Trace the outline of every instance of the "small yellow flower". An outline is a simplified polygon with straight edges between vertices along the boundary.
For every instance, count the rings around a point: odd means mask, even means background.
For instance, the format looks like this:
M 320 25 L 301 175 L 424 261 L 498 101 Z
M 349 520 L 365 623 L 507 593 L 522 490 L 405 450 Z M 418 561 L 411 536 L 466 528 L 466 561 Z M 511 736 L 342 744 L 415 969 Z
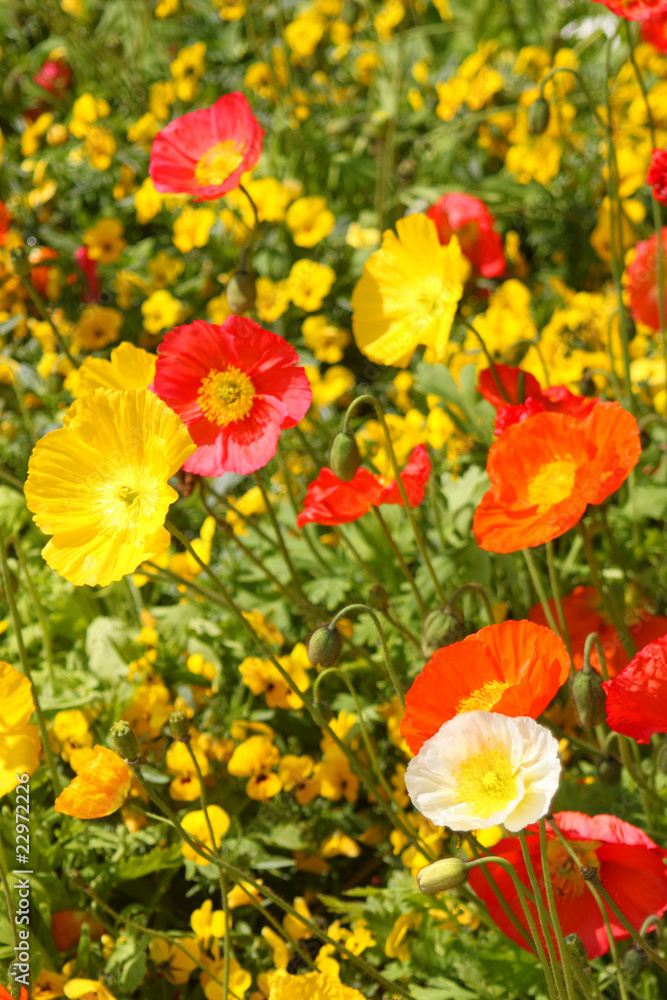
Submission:
M 206 43 L 198 42 L 190 46 L 182 48 L 170 65 L 170 70 L 173 78 L 178 99 L 184 101 L 191 101 L 197 93 L 197 82 L 205 70 Z
M 223 808 L 212 804 L 208 809 L 208 814 L 216 843 L 212 843 L 205 815 L 201 809 L 186 814 L 181 821 L 183 829 L 210 849 L 216 850 L 222 837 L 226 834 L 230 826 L 230 818 Z M 183 857 L 200 865 L 205 865 L 209 862 L 186 843 L 182 848 Z
M 397 918 L 385 943 L 385 953 L 388 958 L 395 958 L 403 962 L 408 961 L 411 954 L 411 942 L 409 938 L 410 932 L 418 929 L 421 925 L 423 918 L 423 914 L 417 913 L 404 913 Z
M 271 770 L 280 761 L 279 750 L 267 736 L 258 735 L 250 737 L 236 747 L 227 765 L 229 774 L 238 777 L 249 777 L 245 792 L 249 798 L 259 801 L 265 801 L 278 793 L 283 788 L 279 776 Z
M 326 858 L 341 856 L 352 858 L 358 857 L 361 853 L 361 849 L 357 843 L 353 839 L 339 831 L 337 831 L 328 836 L 321 844 L 320 849 L 322 856 Z
M 172 80 L 152 84 L 149 90 L 149 108 L 154 117 L 161 121 L 168 120 L 170 113 L 170 109 L 176 98 L 176 89 Z
M 214 5 L 220 16 L 223 20 L 232 22 L 237 21 L 243 18 L 245 14 L 247 5 L 246 0 L 214 0 Z
M 25 128 L 21 135 L 21 152 L 24 157 L 32 156 L 39 148 L 39 140 L 49 129 L 53 123 L 54 117 L 51 112 L 45 112 L 38 116 L 34 122 L 26 124 Z
M 182 303 L 173 297 L 170 292 L 165 289 L 158 289 L 147 300 L 142 303 L 141 309 L 144 327 L 148 333 L 156 334 L 165 329 L 171 328 L 178 323 L 182 310 Z
M 334 270 L 330 267 L 308 259 L 303 259 L 295 262 L 292 267 L 288 279 L 289 289 L 293 303 L 307 312 L 315 312 L 321 308 L 324 300 L 333 286 L 336 276 Z
M 332 212 L 327 207 L 326 199 L 319 196 L 301 198 L 293 202 L 288 209 L 285 218 L 286 227 L 292 234 L 293 241 L 297 246 L 310 248 L 314 246 L 332 230 L 335 224 L 335 218 Z
M 134 194 L 134 204 L 137 217 L 137 221 L 141 224 L 146 224 L 152 220 L 162 209 L 163 199 L 162 195 L 155 190 L 152 179 L 148 176 Z
M 267 509 L 263 494 L 259 487 L 254 486 L 240 497 L 228 497 L 231 509 L 225 513 L 225 520 L 232 526 L 234 533 L 243 536 L 248 534 L 248 529 L 245 522 L 245 518 L 265 513 Z
M 335 364 L 341 360 L 345 349 L 352 340 L 348 331 L 330 324 L 324 315 L 308 316 L 302 325 L 302 333 L 305 346 L 312 350 L 318 360 L 327 364 Z
M 373 248 L 379 245 L 381 241 L 381 234 L 379 229 L 375 228 L 364 228 L 358 222 L 354 222 L 349 225 L 346 236 L 346 244 L 356 249 L 360 248 L 367 249 Z
M 337 365 L 329 367 L 322 378 L 317 368 L 306 365 L 305 370 L 310 383 L 313 394 L 313 406 L 320 408 L 327 406 L 339 401 L 343 397 L 356 385 L 356 379 L 353 372 L 343 366 Z
M 173 241 L 178 250 L 185 255 L 195 247 L 203 247 L 208 242 L 210 231 L 216 220 L 216 213 L 211 209 L 206 208 L 196 209 L 186 205 L 174 221 L 173 228 Z
M 201 957 L 201 948 L 199 942 L 192 938 L 184 938 L 178 939 L 179 948 L 173 943 L 161 938 L 152 938 L 149 947 L 149 954 L 151 959 L 159 969 L 160 976 L 174 985 L 181 985 L 187 982 L 191 974 L 197 967 L 197 962 Z
M 191 914 L 190 923 L 192 929 L 203 948 L 207 948 L 211 938 L 222 939 L 225 935 L 226 928 L 224 911 L 220 910 L 213 911 L 213 905 L 211 900 L 207 899 L 202 906 Z
M 117 148 L 113 135 L 108 129 L 101 126 L 92 126 L 87 130 L 82 149 L 84 154 L 93 168 L 99 170 L 106 170 L 110 167 L 113 156 Z
M 94 226 L 84 231 L 82 239 L 88 248 L 88 255 L 91 259 L 96 260 L 101 264 L 110 264 L 115 262 L 120 256 L 127 242 L 123 239 L 124 226 L 121 221 L 112 217 L 99 220 Z
M 283 315 L 289 306 L 290 298 L 290 291 L 288 282 L 284 281 L 276 282 L 267 277 L 259 277 L 256 281 L 256 289 L 257 297 L 255 305 L 255 309 L 260 320 L 269 323 L 273 322 Z
M 98 350 L 118 340 L 120 331 L 124 320 L 123 313 L 113 308 L 92 304 L 85 307 L 81 314 L 79 321 L 73 332 L 73 342 L 77 349 L 91 351 Z
M 159 251 L 148 263 L 147 268 L 152 280 L 152 285 L 156 288 L 166 288 L 173 284 L 182 273 L 185 266 L 183 261 L 179 258 L 175 257 L 164 251 Z

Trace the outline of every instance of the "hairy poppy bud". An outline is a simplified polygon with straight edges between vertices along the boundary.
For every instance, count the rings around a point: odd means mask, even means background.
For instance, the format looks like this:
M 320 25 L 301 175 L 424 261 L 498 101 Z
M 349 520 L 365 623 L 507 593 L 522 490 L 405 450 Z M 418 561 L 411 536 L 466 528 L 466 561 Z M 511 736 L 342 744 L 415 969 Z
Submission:
M 621 966 L 623 973 L 630 978 L 634 978 L 640 975 L 648 966 L 650 961 L 648 955 L 639 946 L 632 944 L 624 953 L 621 960 Z
M 417 878 L 420 891 L 425 894 L 432 895 L 455 888 L 467 880 L 467 865 L 461 859 L 453 857 L 439 860 L 421 869 L 418 873 Z
M 443 608 L 439 608 L 430 612 L 425 618 L 422 625 L 421 646 L 422 655 L 427 659 L 431 657 L 436 650 L 461 640 L 465 634 L 465 628 L 462 617 L 453 611 L 448 611 Z
M 19 962 L 12 962 L 8 967 L 7 972 L 9 991 L 10 996 L 16 1000 L 21 1000 L 21 997 L 27 997 L 25 982 L 25 970 L 24 963 Z
M 359 467 L 361 459 L 355 436 L 349 431 L 336 433 L 332 440 L 329 451 L 329 466 L 337 477 L 344 482 L 352 480 Z
M 384 610 L 388 607 L 389 599 L 389 595 L 386 589 L 381 584 L 376 584 L 370 588 L 367 597 L 367 603 L 372 607 L 380 610 Z
M 604 721 L 605 715 L 606 695 L 602 687 L 602 681 L 600 677 L 589 665 L 585 665 L 575 676 L 570 685 L 572 697 L 577 713 L 580 725 L 584 728 L 588 729 Z
M 529 134 L 535 136 L 543 134 L 548 127 L 550 118 L 550 107 L 548 102 L 543 97 L 539 97 L 528 107 L 528 130 Z
M 86 890 L 89 888 L 89 884 L 81 872 L 75 869 L 70 869 L 67 873 L 67 878 L 75 885 L 79 888 Z
M 241 315 L 251 310 L 256 302 L 256 288 L 253 274 L 244 270 L 239 270 L 232 277 L 228 283 L 226 289 L 227 304 L 232 313 L 236 315 Z
M 577 964 L 583 968 L 587 967 L 589 963 L 588 955 L 582 940 L 577 933 L 572 933 L 565 936 L 564 941 L 568 954 Z
M 189 739 L 189 721 L 186 715 L 183 711 L 178 710 L 172 712 L 169 717 L 168 723 L 172 736 L 177 740 L 185 742 Z
M 334 664 L 340 654 L 342 646 L 342 638 L 336 626 L 332 628 L 328 625 L 320 625 L 312 632 L 307 641 L 307 651 L 310 662 L 313 666 L 329 667 Z
M 602 784 L 609 786 L 613 786 L 618 784 L 620 780 L 622 768 L 620 760 L 615 755 L 604 755 L 599 758 L 596 765 L 598 776 Z
M 126 721 L 121 721 L 112 726 L 111 733 L 115 748 L 117 752 L 124 760 L 133 761 L 137 760 L 141 755 L 140 745 L 132 728 Z
M 29 276 L 31 269 L 28 252 L 22 247 L 17 247 L 11 250 L 10 256 L 13 267 L 16 274 L 24 278 Z

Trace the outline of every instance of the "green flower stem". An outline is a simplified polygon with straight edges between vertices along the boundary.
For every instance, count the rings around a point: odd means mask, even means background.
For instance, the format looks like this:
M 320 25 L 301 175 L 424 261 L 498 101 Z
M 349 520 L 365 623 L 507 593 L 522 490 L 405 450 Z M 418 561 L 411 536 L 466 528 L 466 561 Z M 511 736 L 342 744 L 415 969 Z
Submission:
M 42 299 L 41 295 L 37 292 L 28 276 L 21 279 L 24 287 L 27 291 L 32 302 L 42 318 L 50 327 L 59 348 L 73 365 L 78 368 L 81 362 L 77 361 L 71 354 L 67 345 L 54 323 L 50 314 L 46 308 Z
M 622 1000 L 628 1000 L 627 988 L 620 964 L 615 940 L 612 933 L 606 908 L 596 888 L 590 881 L 586 881 L 587 886 L 596 901 L 605 925 L 612 957 L 616 971 L 619 988 Z M 556 824 L 552 819 L 548 819 L 549 824 L 560 842 L 577 867 L 581 868 L 581 860 Z
M 254 200 L 247 189 L 243 184 L 239 184 L 239 188 L 249 201 L 254 217 L 254 226 L 247 244 L 245 250 L 253 244 L 257 237 L 261 226 L 257 206 Z M 243 268 L 245 265 L 245 257 L 242 252 Z
M 618 185 L 618 167 L 613 136 L 612 111 L 609 93 L 610 64 L 611 50 L 616 34 L 607 40 L 605 51 L 604 88 L 606 114 L 607 164 L 609 175 L 610 221 L 610 244 L 613 279 L 618 301 L 620 334 L 627 403 L 631 412 L 636 413 L 636 401 L 633 394 L 630 373 L 629 339 L 627 325 L 627 316 L 623 299 L 622 272 L 623 248 L 623 240 L 621 216 L 622 210 Z M 614 232 L 615 217 L 614 202 L 618 205 L 618 233 Z M 616 236 L 619 240 L 618 248 L 616 244 Z M 611 361 L 613 368 L 613 357 Z
M 586 525 L 582 517 L 577 526 L 583 542 L 584 550 L 588 564 L 593 585 L 601 596 L 608 614 L 620 638 L 626 652 L 631 659 L 637 651 L 623 619 L 619 616 L 616 608 L 601 577 L 590 535 Z
M 555 565 L 553 547 L 553 542 L 549 541 L 546 545 L 548 570 L 552 594 L 556 608 L 558 619 L 560 626 L 560 632 L 567 648 L 571 663 L 570 671 L 572 676 L 575 671 L 571 642 L 569 632 L 563 611 L 560 592 L 558 577 Z
M 561 974 L 561 969 L 555 949 L 551 932 L 551 923 L 542 896 L 530 853 L 525 832 L 525 830 L 518 831 L 518 837 L 521 847 L 524 862 L 534 896 L 543 935 L 546 943 L 557 992 L 560 996 L 564 996 L 564 986 Z
M 664 251 L 662 236 L 662 222 L 660 205 L 653 194 L 651 198 L 652 204 L 653 220 L 656 239 L 657 261 L 657 281 L 660 291 L 658 295 L 658 309 L 664 361 L 667 369 L 667 322 L 664 290 L 665 286 Z M 625 25 L 631 60 L 644 101 L 653 149 L 657 147 L 655 124 L 645 82 L 636 60 L 634 43 L 630 25 L 627 21 Z
M 476 336 L 482 348 L 482 350 L 489 365 L 492 377 L 500 395 L 507 404 L 511 404 L 510 398 L 497 372 L 496 366 L 483 338 L 474 325 L 461 316 L 458 316 L 460 320 L 467 329 Z
M 38 439 L 34 427 L 30 413 L 26 405 L 22 386 L 20 382 L 20 378 L 18 376 L 14 378 L 12 385 L 19 410 L 32 446 L 34 447 Z
M 465 592 L 469 591 L 477 593 L 481 598 L 486 610 L 490 624 L 494 624 L 495 621 L 493 609 L 490 598 L 486 589 L 483 585 L 473 581 L 462 584 L 457 588 L 449 599 L 444 610 L 450 610 L 458 600 Z
M 313 461 L 316 467 L 318 468 L 324 464 L 326 464 L 326 457 L 318 456 L 308 439 L 297 424 L 293 429 L 308 454 Z
M 355 409 L 363 402 L 370 404 L 374 407 L 384 434 L 387 450 L 397 484 L 415 539 L 419 552 L 433 584 L 439 600 L 444 605 L 446 601 L 446 597 L 429 558 L 425 542 L 419 527 L 413 510 L 409 502 L 406 489 L 403 482 L 383 410 L 378 401 L 371 394 L 362 394 L 354 399 L 348 408 L 344 417 L 343 432 L 347 431 L 350 419 Z
M 52 690 L 55 694 L 55 672 L 50 628 L 40 600 L 31 577 L 18 535 L 14 533 L 11 542 L 16 553 L 38 621 L 43 643 L 44 654 Z
M 531 911 L 528 904 L 528 899 L 533 900 L 533 896 L 529 893 L 519 878 L 513 866 L 507 859 L 495 856 L 486 856 L 469 863 L 468 868 L 482 866 L 483 873 L 488 875 L 486 865 L 493 863 L 499 864 L 511 878 L 516 892 L 519 899 L 533 940 L 533 944 L 541 965 L 549 994 L 550 1000 L 558 1000 L 559 994 L 557 989 L 553 970 L 549 963 Z M 499 894 L 497 899 L 503 898 Z M 494 883 L 492 887 L 497 888 Z M 525 935 L 525 928 L 522 933 Z
M 378 507 L 373 506 L 371 509 L 379 524 L 384 535 L 388 542 L 405 578 L 411 587 L 421 614 L 423 618 L 427 613 L 427 608 L 422 596 L 412 574 L 381 513 Z
M 529 549 L 523 549 L 522 551 L 532 582 L 537 594 L 548 624 L 551 629 L 558 635 L 560 635 L 560 631 L 556 623 L 550 608 L 545 590 L 540 576 L 535 565 L 532 554 Z
M 127 762 L 140 783 L 153 802 L 162 810 L 182 841 L 198 853 L 206 862 L 216 865 L 238 883 L 246 882 L 286 913 L 298 919 L 315 937 L 330 944 L 359 968 L 390 992 L 414 1000 L 411 994 L 397 983 L 393 983 L 386 979 L 361 958 L 353 953 L 342 943 L 334 940 L 324 931 L 266 886 L 256 881 L 251 874 L 247 873 L 213 853 L 206 846 L 190 837 L 183 828 L 178 818 L 154 787 L 143 776 L 139 762 Z
M 565 945 L 563 933 L 556 905 L 548 855 L 545 822 L 543 816 L 539 821 L 540 850 L 543 878 L 551 921 L 556 936 L 565 985 L 567 1000 L 576 1000 L 576 993 L 572 977 L 572 971 L 570 967 L 568 951 Z
M 266 642 L 258 635 L 239 609 L 226 589 L 213 572 L 200 558 L 187 540 L 178 529 L 167 520 L 165 525 L 175 538 L 182 543 L 211 579 L 222 596 L 224 605 L 234 616 L 263 654 L 273 665 L 291 690 L 302 700 L 304 707 L 318 727 L 328 735 L 345 756 L 352 770 L 370 795 L 375 796 L 375 785 L 372 777 L 360 764 L 350 749 L 327 722 L 321 711 L 307 691 L 300 691 Z M 377 799 L 377 804 L 393 825 L 396 817 L 390 806 L 381 799 Z
M 16 489 L 23 494 L 24 486 L 23 482 L 6 470 L 0 469 L 0 479 Z
M 268 515 L 273 527 L 278 545 L 291 577 L 292 581 L 300 596 L 304 597 L 300 579 L 288 551 L 283 538 L 282 531 L 279 525 L 269 496 L 262 479 L 258 472 L 253 473 L 253 479 L 260 490 L 266 506 Z
M 221 495 L 215 492 L 210 485 L 209 481 L 202 479 L 200 481 L 200 488 L 210 495 L 219 503 L 223 503 L 228 510 L 234 513 L 234 515 L 241 519 L 247 527 L 258 535 L 275 550 L 279 552 L 277 544 L 251 517 L 243 513 L 234 506 L 226 495 Z
M 200 492 L 200 499 L 206 513 L 214 518 L 219 528 L 224 532 L 225 536 L 237 546 L 246 558 L 262 572 L 273 586 L 280 592 L 291 606 L 294 601 L 294 594 L 267 568 L 265 564 L 239 537 L 228 523 L 217 515 L 207 504 L 203 487 Z
M 342 617 L 349 613 L 359 611 L 367 613 L 374 623 L 380 642 L 387 672 L 396 693 L 403 708 L 405 707 L 405 695 L 401 684 L 390 657 L 385 635 L 375 611 L 367 605 L 359 603 L 349 605 L 338 611 L 327 627 L 333 628 Z
M 277 455 L 278 463 L 284 478 L 290 505 L 296 520 L 299 513 L 294 487 L 293 478 L 283 454 L 280 440 L 279 439 Z M 313 541 L 311 535 L 311 529 L 314 529 L 314 525 L 309 524 L 303 526 L 302 535 L 312 554 L 326 573 L 330 575 L 332 573 L 332 569 L 318 550 Z M 320 548 L 325 547 L 320 544 Z
M 14 947 L 18 949 L 20 944 L 18 933 L 18 929 L 14 919 L 15 911 L 13 900 L 8 882 L 6 871 L 6 858 L 3 849 L 0 848 L 0 880 L 5 898 L 6 904 L 6 912 L 9 923 Z
M 223 994 L 222 1000 L 228 1000 L 229 992 L 229 969 L 231 953 L 230 948 L 230 938 L 231 930 L 227 897 L 227 882 L 225 874 L 219 868 L 219 879 L 222 902 L 224 923 L 223 954 L 224 962 L 222 990 Z M 200 800 L 210 838 L 214 851 L 219 850 L 212 824 L 209 818 L 207 796 L 202 771 L 195 753 L 192 747 L 190 737 L 184 742 L 194 767 L 200 786 Z
M 582 91 L 586 97 L 593 116 L 602 131 L 606 137 L 607 127 L 597 111 L 596 105 L 586 83 L 581 73 L 571 67 L 564 66 L 552 69 L 544 78 L 541 82 L 540 87 L 539 96 L 543 98 L 545 85 L 555 76 L 560 73 L 567 72 L 572 74 L 577 80 Z
M 69 872 L 68 876 L 72 882 L 88 896 L 95 904 L 99 908 L 112 917 L 115 923 L 129 928 L 147 936 L 165 941 L 185 954 L 196 964 L 199 969 L 209 975 L 212 980 L 222 987 L 224 983 L 214 975 L 206 965 L 192 955 L 177 939 L 166 932 L 154 930 L 120 914 L 105 903 L 90 885 L 84 882 L 82 878 L 76 872 Z
M 485 864 L 481 863 L 487 860 L 487 856 L 480 853 L 482 849 L 472 834 L 468 834 L 466 838 L 472 850 L 476 860 L 480 860 L 480 867 L 482 873 L 487 881 L 504 913 L 507 918 L 527 944 L 532 949 L 535 945 L 534 940 L 509 906 L 496 881 L 492 874 Z
M 41 708 L 37 691 L 32 679 L 30 666 L 23 641 L 21 624 L 15 599 L 6 555 L 4 535 L 0 526 L 0 573 L 3 581 L 6 599 L 8 604 L 14 630 L 21 670 L 28 680 L 31 686 L 37 724 L 54 793 L 56 797 L 61 793 L 61 786 L 49 740 L 45 718 Z

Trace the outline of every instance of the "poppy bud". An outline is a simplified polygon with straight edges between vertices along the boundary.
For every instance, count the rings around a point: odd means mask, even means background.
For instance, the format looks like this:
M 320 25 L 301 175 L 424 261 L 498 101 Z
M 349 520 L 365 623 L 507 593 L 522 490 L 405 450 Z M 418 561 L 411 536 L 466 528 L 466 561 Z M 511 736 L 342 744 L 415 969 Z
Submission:
M 443 608 L 437 608 L 429 613 L 423 621 L 422 627 L 421 646 L 422 655 L 427 659 L 431 657 L 436 650 L 461 640 L 465 634 L 463 619 L 456 612 L 447 610 Z
M 9 991 L 10 996 L 15 1000 L 19 1000 L 22 994 L 22 985 L 25 992 L 24 980 L 25 978 L 25 970 L 22 966 L 22 962 L 13 962 L 8 967 L 7 972 Z M 23 996 L 27 995 L 24 991 Z
M 75 869 L 70 869 L 67 873 L 67 878 L 75 885 L 85 891 L 89 888 L 89 884 L 81 872 Z
M 550 118 L 550 107 L 548 102 L 543 97 L 539 97 L 528 107 L 528 131 L 530 135 L 537 136 L 543 134 L 548 127 Z
M 344 482 L 352 480 L 359 467 L 361 459 L 355 436 L 350 431 L 344 431 L 336 434 L 332 440 L 329 451 L 329 465 L 337 478 Z
M 631 945 L 624 953 L 621 960 L 621 967 L 624 974 L 631 978 L 639 976 L 648 966 L 650 961 L 648 955 L 638 945 Z
M 606 696 L 602 686 L 601 677 L 587 664 L 575 676 L 570 685 L 572 697 L 580 724 L 583 728 L 588 729 L 604 721 L 605 715 Z
M 130 761 L 134 761 L 140 758 L 141 754 L 141 750 L 137 739 L 131 726 L 126 721 L 121 721 L 112 726 L 111 733 L 115 748 L 118 754 L 125 760 Z
M 584 968 L 588 967 L 589 962 L 587 953 L 582 940 L 577 933 L 571 933 L 564 937 L 564 942 L 570 957 L 579 965 Z
M 421 869 L 418 873 L 417 878 L 420 891 L 427 895 L 434 895 L 455 888 L 467 880 L 467 866 L 461 859 L 452 857 L 439 860 Z
M 599 758 L 596 764 L 598 776 L 602 784 L 609 786 L 613 786 L 618 784 L 620 780 L 622 768 L 620 760 L 615 755 L 606 755 Z
M 189 738 L 189 721 L 186 715 L 183 711 L 178 710 L 172 712 L 169 717 L 168 723 L 172 736 L 177 740 L 183 742 L 187 742 Z
M 22 247 L 17 247 L 12 249 L 10 254 L 13 267 L 16 274 L 24 278 L 29 276 L 31 269 L 28 252 Z
M 328 667 L 334 664 L 340 654 L 342 646 L 342 638 L 336 626 L 332 628 L 328 625 L 320 625 L 312 632 L 307 641 L 307 653 L 312 666 Z
M 253 274 L 244 270 L 239 270 L 232 277 L 228 283 L 226 289 L 227 304 L 232 313 L 236 315 L 241 315 L 251 310 L 256 302 L 256 288 Z
M 404 180 L 410 180 L 414 175 L 418 167 L 418 162 L 413 158 L 409 157 L 399 162 L 396 171 L 399 177 Z

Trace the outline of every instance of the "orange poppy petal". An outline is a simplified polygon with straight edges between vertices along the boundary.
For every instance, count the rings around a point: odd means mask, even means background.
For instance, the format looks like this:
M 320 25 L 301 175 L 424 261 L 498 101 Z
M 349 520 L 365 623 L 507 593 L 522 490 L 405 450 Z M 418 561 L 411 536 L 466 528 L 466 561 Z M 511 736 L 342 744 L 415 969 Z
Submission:
M 462 641 L 437 650 L 418 676 L 406 695 L 406 709 L 401 731 L 413 753 L 417 753 L 424 742 L 436 733 L 445 722 L 462 712 L 482 709 L 514 717 L 527 716 L 535 718 L 545 709 L 567 677 L 570 663 L 564 643 L 548 628 L 526 621 L 510 621 L 489 626 Z
M 640 434 L 636 419 L 617 402 L 604 402 L 597 405 L 582 424 L 587 439 L 595 445 L 596 453 L 594 459 L 583 467 L 580 488 L 588 503 L 599 504 L 619 488 L 639 460 L 641 452 Z
M 560 504 L 555 505 L 542 513 L 537 513 L 536 507 L 526 510 L 510 510 L 489 491 L 483 497 L 475 512 L 473 520 L 473 533 L 480 548 L 495 553 L 511 553 L 526 548 L 535 547 L 558 537 L 574 526 L 585 512 L 586 503 L 572 498 Z
M 84 819 L 102 818 L 115 812 L 124 802 L 130 790 L 132 775 L 125 763 L 117 754 L 105 747 L 96 745 L 92 756 L 86 761 L 70 784 L 57 798 L 55 804 L 56 811 L 71 816 Z

